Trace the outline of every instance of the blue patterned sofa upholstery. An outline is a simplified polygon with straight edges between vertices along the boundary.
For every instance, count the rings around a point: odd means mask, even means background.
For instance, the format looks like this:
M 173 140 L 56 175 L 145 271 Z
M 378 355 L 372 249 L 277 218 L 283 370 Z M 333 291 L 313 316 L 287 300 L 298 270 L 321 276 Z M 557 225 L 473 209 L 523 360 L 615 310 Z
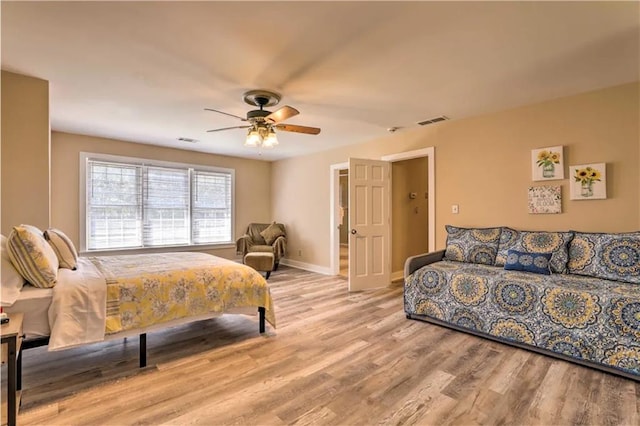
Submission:
M 448 226 L 447 250 L 408 258 L 405 267 L 404 308 L 408 318 L 424 320 L 604 370 L 640 381 L 640 233 L 606 234 L 571 232 L 562 233 L 518 231 L 508 228 L 467 229 Z M 509 262 L 524 253 L 544 253 L 550 261 L 546 272 L 534 273 L 511 268 Z

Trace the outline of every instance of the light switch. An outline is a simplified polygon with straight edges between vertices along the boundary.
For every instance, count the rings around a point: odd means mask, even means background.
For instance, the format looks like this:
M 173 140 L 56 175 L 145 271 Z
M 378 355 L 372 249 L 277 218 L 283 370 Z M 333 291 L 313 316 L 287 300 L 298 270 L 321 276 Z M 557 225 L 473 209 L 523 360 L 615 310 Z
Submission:
M 458 214 L 459 212 L 459 205 L 455 204 L 453 206 L 452 204 L 451 210 L 453 214 Z

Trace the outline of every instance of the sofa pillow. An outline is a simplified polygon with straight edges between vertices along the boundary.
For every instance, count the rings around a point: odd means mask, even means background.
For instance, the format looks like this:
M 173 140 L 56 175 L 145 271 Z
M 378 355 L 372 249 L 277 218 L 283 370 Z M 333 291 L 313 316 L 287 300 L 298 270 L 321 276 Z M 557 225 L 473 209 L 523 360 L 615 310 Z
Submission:
M 56 254 L 44 238 L 42 233 L 38 228 L 28 225 L 20 225 L 14 227 L 7 241 L 7 247 L 10 259 L 12 263 L 18 271 L 28 282 L 37 287 L 44 288 L 50 288 L 55 286 L 59 264 Z
M 78 254 L 76 249 L 73 243 L 68 236 L 58 229 L 50 228 L 43 233 L 44 237 L 52 247 L 58 259 L 60 268 L 70 269 L 75 270 L 77 266 Z
M 278 237 L 285 235 L 283 231 L 279 225 L 273 222 L 264 230 L 260 234 L 268 245 L 272 245 Z
M 0 290 L 0 305 L 3 307 L 11 306 L 18 298 L 25 282 L 25 280 L 14 267 L 10 260 L 7 248 L 6 247 L 7 239 L 4 235 L 0 235 L 0 255 L 1 259 L 0 272 L 1 283 Z
M 513 250 L 508 250 L 508 253 L 504 267 L 505 270 L 525 271 L 540 274 L 549 275 L 551 274 L 550 267 L 550 261 L 553 253 L 536 253 L 524 252 Z
M 504 227 L 501 234 L 498 252 L 496 258 L 495 266 L 504 266 L 510 249 L 513 250 L 532 253 L 552 253 L 550 264 L 551 271 L 554 273 L 567 273 L 568 251 L 568 246 L 573 237 L 574 232 L 555 232 L 533 231 L 520 231 Z
M 478 264 L 493 265 L 495 260 L 501 233 L 501 228 L 463 228 L 447 225 L 445 227 L 448 234 L 447 238 L 447 242 L 444 259 L 447 260 Z
M 640 233 L 624 233 L 612 234 L 604 233 L 588 233 L 576 232 L 574 238 L 569 246 L 569 254 L 568 271 L 573 274 L 584 275 L 636 284 L 640 284 Z

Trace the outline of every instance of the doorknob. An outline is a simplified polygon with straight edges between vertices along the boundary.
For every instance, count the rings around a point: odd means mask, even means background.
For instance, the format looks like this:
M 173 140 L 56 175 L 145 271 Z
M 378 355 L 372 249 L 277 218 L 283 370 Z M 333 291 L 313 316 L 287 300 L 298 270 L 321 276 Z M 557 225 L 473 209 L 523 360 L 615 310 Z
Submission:
M 356 229 L 352 229 L 351 232 L 351 234 L 355 235 L 357 233 Z

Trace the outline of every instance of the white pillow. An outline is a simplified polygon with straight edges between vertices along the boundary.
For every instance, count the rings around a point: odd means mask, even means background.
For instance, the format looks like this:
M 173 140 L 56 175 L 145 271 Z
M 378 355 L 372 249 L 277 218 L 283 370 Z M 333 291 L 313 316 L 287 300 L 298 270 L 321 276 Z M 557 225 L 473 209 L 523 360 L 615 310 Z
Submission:
M 17 299 L 25 282 L 24 278 L 20 275 L 11 262 L 9 258 L 8 252 L 6 247 L 7 239 L 4 235 L 0 235 L 0 250 L 1 260 L 0 279 L 1 283 L 0 292 L 0 305 L 3 307 L 11 306 Z

